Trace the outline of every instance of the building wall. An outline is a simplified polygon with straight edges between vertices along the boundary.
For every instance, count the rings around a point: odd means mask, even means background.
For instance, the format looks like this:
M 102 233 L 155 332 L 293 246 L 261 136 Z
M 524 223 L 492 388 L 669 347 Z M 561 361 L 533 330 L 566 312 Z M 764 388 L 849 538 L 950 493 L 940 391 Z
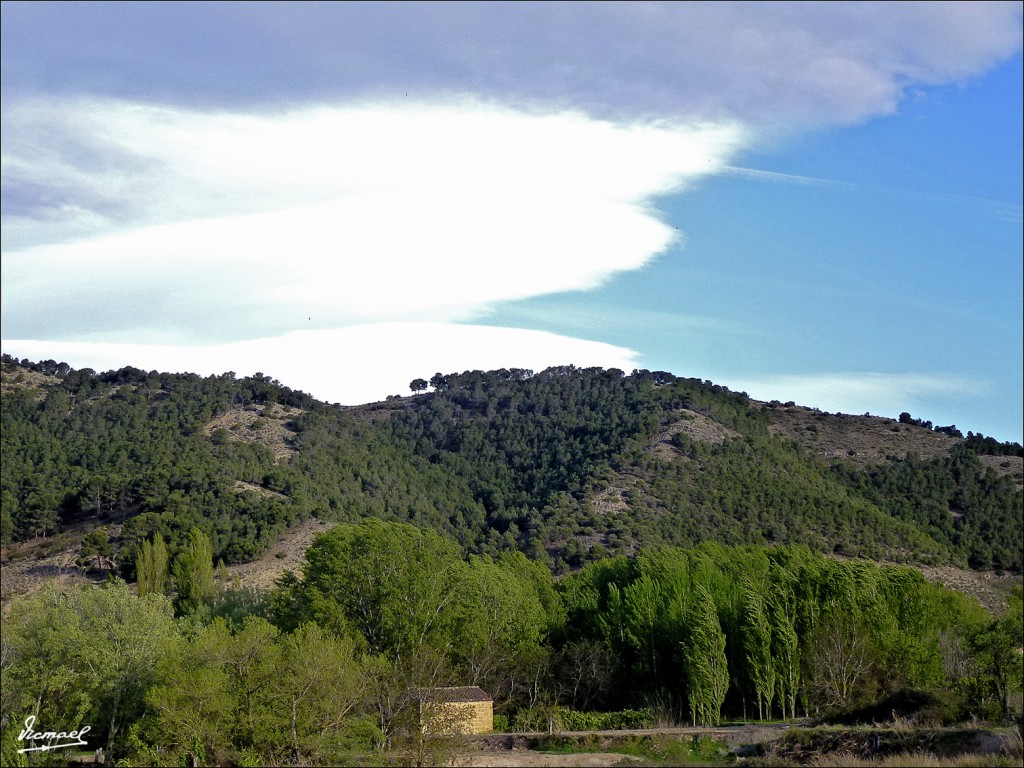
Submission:
M 493 704 L 490 700 L 479 702 L 448 702 L 427 707 L 428 710 L 437 709 L 436 715 L 425 711 L 422 718 L 423 727 L 426 731 L 469 734 L 488 733 L 493 730 Z
M 474 702 L 458 705 L 468 709 L 468 716 L 463 725 L 463 732 L 472 734 L 479 733 L 490 733 L 493 729 L 493 706 L 491 701 Z

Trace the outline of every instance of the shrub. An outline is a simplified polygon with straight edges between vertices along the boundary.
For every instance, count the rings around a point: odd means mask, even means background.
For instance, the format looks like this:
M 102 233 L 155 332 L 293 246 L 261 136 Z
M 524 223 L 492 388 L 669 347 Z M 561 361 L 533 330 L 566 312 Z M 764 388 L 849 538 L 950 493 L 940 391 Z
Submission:
M 653 716 L 649 709 L 636 710 L 632 709 L 604 713 L 598 712 L 579 712 L 569 709 L 559 708 L 557 712 L 557 718 L 563 728 L 572 731 L 627 730 L 649 728 L 653 726 Z

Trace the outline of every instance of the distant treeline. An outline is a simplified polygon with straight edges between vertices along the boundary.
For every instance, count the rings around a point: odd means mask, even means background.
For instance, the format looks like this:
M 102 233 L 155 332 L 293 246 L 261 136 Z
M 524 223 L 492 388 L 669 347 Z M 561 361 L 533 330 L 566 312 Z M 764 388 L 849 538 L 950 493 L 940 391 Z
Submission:
M 1000 442 L 993 438 L 978 434 L 969 431 L 966 438 L 967 445 L 978 455 L 1001 455 L 1024 456 L 1024 448 L 1021 444 L 1008 441 Z M 932 429 L 936 432 L 959 438 L 964 438 L 963 433 L 954 425 L 943 426 L 933 425 L 931 421 L 914 418 L 907 412 L 902 412 L 899 416 L 899 423 L 916 425 L 928 429 Z

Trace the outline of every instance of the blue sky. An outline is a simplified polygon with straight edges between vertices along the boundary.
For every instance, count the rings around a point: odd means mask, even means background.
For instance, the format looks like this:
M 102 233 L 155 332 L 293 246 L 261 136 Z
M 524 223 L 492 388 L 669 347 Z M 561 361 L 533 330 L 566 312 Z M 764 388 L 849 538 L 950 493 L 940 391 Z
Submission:
M 792 400 L 831 411 L 915 416 L 1019 442 L 1022 431 L 1022 32 L 1020 3 L 745 4 L 701 3 L 376 4 L 4 3 L 2 9 L 3 350 L 19 357 L 63 359 L 77 367 L 264 372 L 331 402 L 356 403 L 405 392 L 410 379 L 446 371 L 565 364 L 661 369 L 714 381 L 763 399 Z

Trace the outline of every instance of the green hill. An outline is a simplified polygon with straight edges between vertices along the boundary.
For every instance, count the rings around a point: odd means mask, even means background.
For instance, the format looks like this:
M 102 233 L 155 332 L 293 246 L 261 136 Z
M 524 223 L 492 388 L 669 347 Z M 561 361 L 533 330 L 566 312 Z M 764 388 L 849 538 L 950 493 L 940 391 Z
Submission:
M 310 518 L 346 522 L 372 518 L 410 523 L 450 534 L 469 554 L 518 549 L 562 572 L 605 557 L 657 545 L 801 543 L 816 551 L 906 562 L 1022 569 L 1021 448 L 950 428 L 938 433 L 918 420 L 824 414 L 790 404 L 762 404 L 710 382 L 659 372 L 555 368 L 536 373 L 518 369 L 433 376 L 431 392 L 351 409 L 328 405 L 265 376 L 170 374 L 127 368 L 102 374 L 53 362 L 31 363 L 4 356 L 2 376 L 2 541 L 8 557 L 25 541 L 82 534 L 102 524 L 113 532 L 114 559 L 125 577 L 132 578 L 139 544 L 159 530 L 175 554 L 194 525 L 210 535 L 215 557 L 230 563 L 249 561 L 267 550 L 287 528 Z

